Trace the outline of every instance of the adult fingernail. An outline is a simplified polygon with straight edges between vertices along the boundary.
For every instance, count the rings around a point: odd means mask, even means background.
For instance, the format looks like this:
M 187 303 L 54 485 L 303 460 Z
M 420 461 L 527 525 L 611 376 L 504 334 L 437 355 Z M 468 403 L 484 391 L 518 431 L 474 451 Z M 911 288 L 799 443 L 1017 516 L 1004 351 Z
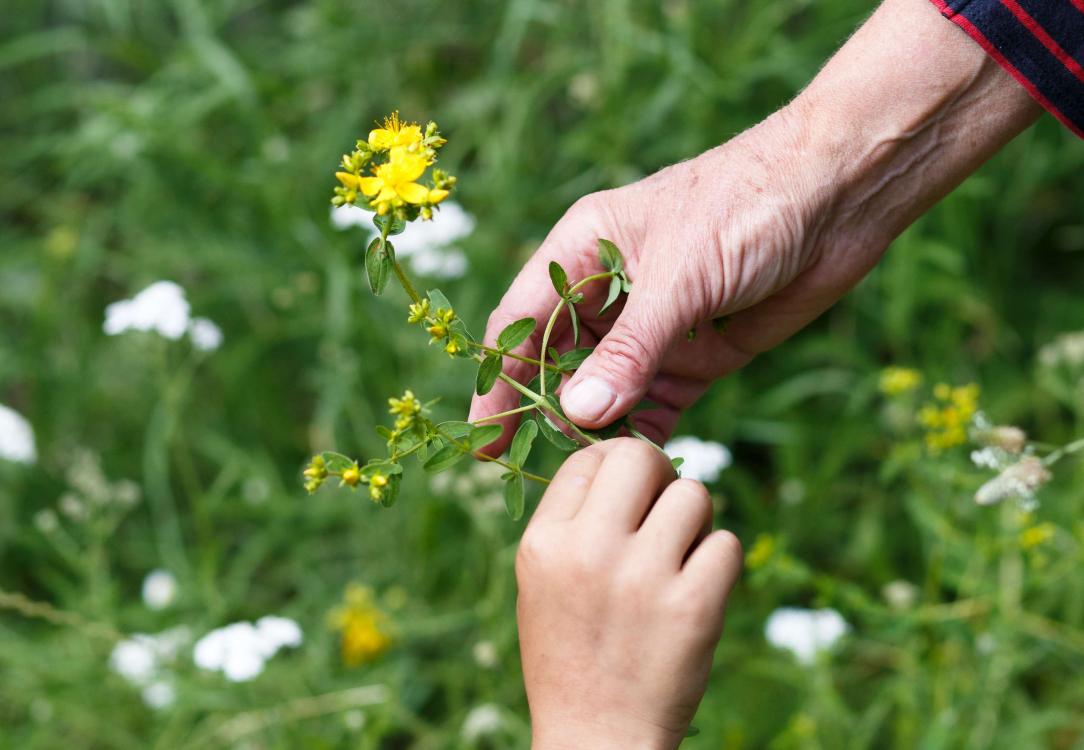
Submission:
M 616 395 L 607 382 L 595 377 L 588 377 L 575 385 L 562 395 L 561 403 L 567 415 L 576 421 L 596 421 L 608 410 L 615 400 Z

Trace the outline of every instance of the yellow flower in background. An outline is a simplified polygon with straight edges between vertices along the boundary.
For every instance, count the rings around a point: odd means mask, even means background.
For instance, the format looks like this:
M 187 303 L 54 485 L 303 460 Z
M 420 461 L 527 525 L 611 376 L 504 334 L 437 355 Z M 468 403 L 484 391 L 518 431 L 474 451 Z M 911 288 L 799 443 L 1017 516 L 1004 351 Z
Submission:
M 341 633 L 341 654 L 343 662 L 346 666 L 353 667 L 373 660 L 389 648 L 392 643 L 390 625 L 386 616 L 374 603 L 372 592 L 369 588 L 356 584 L 352 584 L 347 587 L 342 604 L 331 611 L 328 619 L 330 627 Z
M 384 120 L 383 127 L 372 130 L 369 134 L 368 143 L 371 149 L 375 151 L 384 151 L 396 148 L 411 148 L 421 143 L 423 139 L 423 134 L 419 125 L 415 123 L 406 123 L 399 120 L 397 110 Z
M 923 375 L 916 369 L 891 366 L 884 369 L 881 374 L 879 384 L 880 391 L 888 396 L 898 396 L 912 391 L 922 383 Z
M 1019 540 L 1021 548 L 1025 550 L 1030 550 L 1043 545 L 1055 536 L 1057 529 L 1052 523 L 1046 522 L 1025 528 L 1020 534 Z
M 935 402 L 925 405 L 920 411 L 918 416 L 920 424 L 927 429 L 925 439 L 928 449 L 934 453 L 967 443 L 968 437 L 967 430 L 978 408 L 979 386 L 974 383 L 954 388 L 943 382 L 934 387 Z
M 746 564 L 752 570 L 760 568 L 767 564 L 774 555 L 777 547 L 775 536 L 768 534 L 759 534 L 756 538 L 752 547 L 746 557 Z

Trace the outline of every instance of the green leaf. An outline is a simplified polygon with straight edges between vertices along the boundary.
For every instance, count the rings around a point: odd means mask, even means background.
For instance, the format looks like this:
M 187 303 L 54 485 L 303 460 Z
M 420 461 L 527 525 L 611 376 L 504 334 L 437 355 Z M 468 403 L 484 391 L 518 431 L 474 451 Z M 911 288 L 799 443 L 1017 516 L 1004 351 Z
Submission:
M 497 347 L 502 351 L 508 351 L 516 347 L 528 338 L 535 329 L 536 325 L 535 319 L 531 318 L 523 318 L 510 324 L 502 330 L 497 339 Z
M 393 265 L 392 255 L 393 249 L 391 243 L 384 243 L 379 238 L 375 238 L 366 250 L 365 265 L 368 282 L 373 293 L 379 295 L 383 292 Z
M 475 427 L 468 437 L 468 443 L 471 450 L 477 450 L 491 443 L 499 438 L 503 432 L 503 426 L 498 424 L 492 424 Z
M 681 466 L 685 460 L 683 457 L 678 457 L 671 459 L 671 464 L 675 471 L 679 470 Z
M 437 289 L 427 291 L 427 295 L 430 301 L 432 310 L 435 311 L 442 308 L 449 309 L 454 309 L 451 303 L 441 290 Z
M 567 274 L 560 264 L 555 261 L 551 261 L 549 265 L 549 274 L 553 285 L 557 292 L 563 298 L 568 285 Z
M 456 439 L 464 438 L 476 428 L 468 422 L 458 421 L 447 421 L 435 425 L 441 434 Z
M 535 412 L 535 419 L 544 437 L 557 448 L 566 452 L 573 452 L 581 447 L 579 444 L 560 431 L 549 418 L 540 411 Z
M 319 454 L 324 461 L 329 472 L 340 473 L 348 468 L 350 468 L 354 465 L 354 461 L 347 456 L 335 452 L 325 451 Z
M 440 289 L 437 289 L 427 291 L 431 306 L 434 311 L 441 308 L 450 309 L 454 310 L 453 305 L 443 293 Z M 476 340 L 471 334 L 467 328 L 464 321 L 457 316 L 450 326 L 450 330 L 461 335 L 465 339 Z M 466 357 L 472 356 L 471 348 L 467 346 L 462 346 L 459 356 Z
M 615 275 L 610 280 L 608 295 L 603 305 L 598 312 L 600 316 L 617 300 L 621 293 L 622 289 L 622 283 L 620 278 Z
M 690 725 L 687 729 L 685 735 L 686 738 L 694 737 L 700 735 L 700 729 L 694 726 Z
M 380 503 L 384 507 L 388 508 L 393 506 L 398 498 L 401 485 L 402 478 L 400 474 L 394 474 L 389 476 L 388 483 L 384 488 Z
M 509 462 L 518 467 L 522 467 L 528 456 L 534 441 L 538 433 L 538 426 L 534 421 L 529 419 L 522 422 L 513 439 L 509 451 Z
M 568 301 L 568 307 L 572 329 L 573 329 L 574 345 L 578 347 L 580 342 L 580 327 L 578 314 L 575 307 L 571 301 Z
M 406 222 L 404 219 L 396 217 L 394 214 L 382 215 L 376 214 L 373 220 L 378 229 L 383 232 L 385 225 L 390 225 L 388 232 L 388 236 L 393 236 L 401 233 L 405 230 Z
M 632 283 L 625 273 L 621 274 L 622 287 L 622 291 L 629 294 L 632 290 Z
M 545 371 L 545 380 L 547 393 L 554 393 L 561 384 L 562 376 L 560 371 L 548 368 Z M 528 389 L 537 392 L 540 390 L 541 376 L 535 376 L 528 384 Z M 535 403 L 524 395 L 521 399 L 520 405 L 524 405 Z
M 524 502 L 525 494 L 524 479 L 522 475 L 517 473 L 507 480 L 504 489 L 504 498 L 507 512 L 513 520 L 518 520 L 522 517 L 524 510 Z
M 584 347 L 567 351 L 561 355 L 557 362 L 558 367 L 565 372 L 570 372 L 575 370 L 592 354 L 593 348 Z
M 502 359 L 501 355 L 496 354 L 485 357 L 479 367 L 476 382 L 476 391 L 479 396 L 485 395 L 491 391 L 502 369 Z
M 450 468 L 469 454 L 457 445 L 452 444 L 442 448 L 426 460 L 423 466 L 425 470 L 433 473 L 437 473 Z
M 624 266 L 624 260 L 620 251 L 612 241 L 602 238 L 598 238 L 599 254 L 599 259 L 602 266 L 605 270 L 617 273 L 623 270 Z

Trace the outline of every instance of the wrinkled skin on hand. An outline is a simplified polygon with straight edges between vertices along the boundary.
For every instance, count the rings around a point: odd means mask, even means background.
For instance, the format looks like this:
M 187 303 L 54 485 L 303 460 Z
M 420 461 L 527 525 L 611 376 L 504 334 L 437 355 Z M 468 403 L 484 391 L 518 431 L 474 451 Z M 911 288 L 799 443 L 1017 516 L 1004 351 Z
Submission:
M 755 355 L 777 345 L 829 307 L 875 264 L 891 238 L 853 225 L 844 231 L 824 218 L 833 215 L 855 216 L 856 211 L 837 211 L 824 160 L 804 159 L 805 145 L 791 113 L 784 110 L 725 144 L 628 186 L 585 196 L 565 214 L 520 273 L 488 321 L 485 341 L 491 344 L 505 325 L 524 316 L 539 320 L 539 330 L 518 352 L 537 358 L 542 326 L 558 300 L 546 270 L 551 260 L 561 263 L 572 282 L 600 271 L 596 239 L 611 239 L 623 252 L 633 289 L 624 304 L 597 315 L 606 292 L 605 282 L 589 285 L 581 308 L 582 346 L 598 346 L 560 393 L 564 410 L 581 427 L 598 428 L 613 422 L 646 397 L 661 407 L 636 413 L 636 426 L 658 442 L 670 435 L 682 410 L 692 405 L 715 379 L 747 364 Z M 516 407 L 519 397 L 508 385 L 499 382 L 488 396 L 474 398 L 470 417 L 475 419 Z M 561 351 L 574 347 L 568 316 L 562 312 L 550 342 Z M 506 360 L 506 373 L 524 383 L 538 373 L 530 365 Z M 515 417 L 505 418 L 505 436 L 489 449 L 503 451 L 514 431 Z M 728 315 L 725 332 L 716 331 L 711 320 Z

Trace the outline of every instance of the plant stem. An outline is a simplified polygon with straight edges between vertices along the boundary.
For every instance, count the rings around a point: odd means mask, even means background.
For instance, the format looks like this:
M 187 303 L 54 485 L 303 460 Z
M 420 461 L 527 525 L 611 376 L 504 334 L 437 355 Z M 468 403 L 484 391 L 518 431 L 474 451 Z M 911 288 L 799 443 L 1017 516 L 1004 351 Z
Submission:
M 1056 450 L 1045 457 L 1042 461 L 1044 466 L 1050 466 L 1066 456 L 1084 449 L 1084 439 L 1079 439 Z
M 487 346 L 479 342 L 472 340 L 468 340 L 468 344 L 488 354 L 496 354 L 539 367 L 543 366 L 555 371 L 560 372 L 560 368 L 552 364 L 529 357 L 508 352 L 503 352 L 495 348 Z
M 516 414 L 534 410 L 539 407 L 533 403 L 527 405 L 495 414 L 480 418 L 470 423 L 476 425 L 484 422 L 498 419 Z
M 500 458 L 474 451 L 473 454 L 481 460 L 495 463 L 511 471 L 521 473 L 527 479 L 548 485 L 550 480 L 540 476 L 524 471 L 520 468 L 507 463 Z M 438 435 L 452 444 L 460 448 L 466 452 L 472 452 L 468 443 L 459 440 L 448 435 L 437 427 L 436 431 Z
M 417 304 L 421 302 L 421 298 L 402 268 L 397 258 L 392 253 L 391 257 L 393 265 L 393 270 L 401 286 L 413 303 Z M 381 245 L 384 246 L 387 242 L 388 236 L 391 226 L 393 220 L 388 220 L 381 229 Z
M 587 284 L 596 280 L 611 278 L 614 274 L 608 271 L 601 273 L 590 275 L 570 286 L 554 309 L 545 328 L 540 348 L 540 357 L 543 363 L 546 357 L 550 335 L 562 308 L 568 303 L 571 312 L 572 303 L 568 299 Z M 546 396 L 545 374 L 544 367 L 539 366 L 541 379 L 540 392 L 542 396 Z

